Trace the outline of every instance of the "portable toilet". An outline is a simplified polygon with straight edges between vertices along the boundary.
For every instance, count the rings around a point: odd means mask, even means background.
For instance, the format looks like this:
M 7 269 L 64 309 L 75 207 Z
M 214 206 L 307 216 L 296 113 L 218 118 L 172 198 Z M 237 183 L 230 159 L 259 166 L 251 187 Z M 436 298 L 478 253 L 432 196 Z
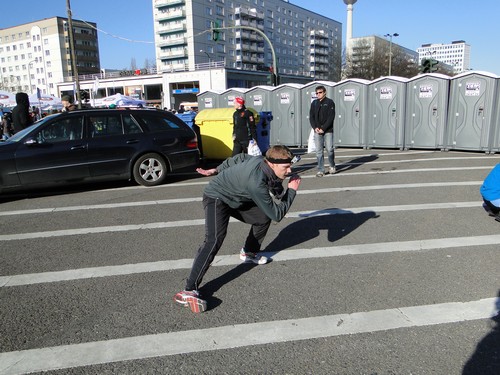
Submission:
M 301 109 L 302 107 L 301 116 L 301 146 L 307 146 L 308 141 L 310 133 L 312 129 L 310 125 L 309 116 L 311 104 L 316 98 L 316 94 L 315 91 L 316 87 L 321 85 L 326 88 L 326 97 L 333 99 L 333 87 L 335 83 L 330 81 L 314 81 L 303 85 L 301 89 Z
M 278 86 L 272 91 L 273 97 L 271 104 L 271 110 L 273 117 L 273 122 L 270 134 L 270 140 L 271 144 L 281 144 L 287 146 L 297 146 L 303 144 L 301 132 L 301 92 L 302 84 L 289 83 Z
M 335 85 L 333 99 L 335 103 L 336 113 L 336 117 L 334 123 L 334 142 L 337 147 L 367 147 L 367 141 L 366 134 L 368 107 L 368 86 L 371 81 L 353 78 L 341 81 Z
M 404 138 L 405 105 L 406 87 L 406 83 L 409 79 L 393 76 L 382 77 L 373 81 L 369 84 L 368 95 L 368 107 L 369 111 L 367 119 L 367 147 L 396 148 L 403 149 Z
M 260 86 L 256 86 L 250 89 L 245 93 L 246 97 L 246 104 L 260 112 L 272 112 L 271 102 L 274 100 L 274 96 L 272 95 L 272 91 L 277 87 L 271 86 L 266 86 L 262 85 Z
M 230 88 L 220 93 L 219 100 L 220 98 L 220 100 L 219 104 L 221 108 L 228 107 L 229 107 L 233 108 L 234 104 L 234 99 L 237 97 L 242 97 L 246 102 L 246 92 L 250 89 L 242 88 Z
M 224 91 L 222 90 L 207 90 L 197 95 L 198 107 L 198 111 L 205 110 L 203 109 L 208 109 L 219 108 L 220 106 L 219 102 L 220 94 Z
M 500 77 L 496 79 L 496 91 L 494 107 L 496 109 L 494 117 L 493 129 L 491 133 L 490 151 L 494 153 L 500 152 Z
M 447 124 L 446 144 L 445 146 L 446 150 L 453 149 L 490 152 L 490 133 L 493 125 L 496 101 L 495 100 L 497 80 L 498 76 L 488 72 L 470 71 L 458 75 L 452 78 L 450 82 L 450 90 L 449 113 Z
M 434 73 L 415 76 L 407 82 L 406 103 L 406 118 L 404 132 L 404 149 L 417 148 L 443 149 L 445 141 L 445 134 L 448 111 L 448 105 L 450 77 L 442 74 Z

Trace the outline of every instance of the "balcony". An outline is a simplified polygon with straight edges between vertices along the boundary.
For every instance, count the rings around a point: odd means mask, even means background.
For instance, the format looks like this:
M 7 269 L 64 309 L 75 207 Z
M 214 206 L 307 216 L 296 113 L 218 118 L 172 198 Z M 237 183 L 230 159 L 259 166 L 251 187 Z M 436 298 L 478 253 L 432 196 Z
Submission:
M 179 5 L 185 4 L 185 0 L 156 0 L 154 4 L 155 7 L 158 8 L 170 6 Z
M 156 18 L 157 21 L 167 21 L 180 18 L 185 18 L 186 14 L 185 10 L 181 9 L 178 10 L 170 12 L 159 13 L 157 17 Z
M 166 49 L 168 50 L 161 50 L 159 54 L 159 58 L 162 60 L 172 59 L 176 59 L 185 57 L 189 56 L 186 49 L 172 50 Z
M 172 24 L 174 25 L 170 25 L 159 27 L 157 30 L 157 34 L 160 35 L 166 34 L 179 32 L 184 31 L 186 31 L 186 25 L 184 24 Z
M 167 47 L 179 45 L 183 45 L 187 44 L 187 38 L 185 37 L 179 37 L 177 38 L 170 38 L 159 41 L 157 45 L 160 47 Z

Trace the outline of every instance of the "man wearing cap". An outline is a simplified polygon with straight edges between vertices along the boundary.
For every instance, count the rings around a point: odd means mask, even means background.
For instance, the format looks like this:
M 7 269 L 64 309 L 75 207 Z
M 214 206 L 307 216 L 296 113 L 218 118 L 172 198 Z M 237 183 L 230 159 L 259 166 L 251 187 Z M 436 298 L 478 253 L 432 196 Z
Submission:
M 230 217 L 251 225 L 244 247 L 240 251 L 239 257 L 242 261 L 261 265 L 269 262 L 267 257 L 257 255 L 272 221 L 279 222 L 289 210 L 294 199 L 301 181 L 299 176 L 291 174 L 291 164 L 298 160 L 287 147 L 282 145 L 275 145 L 268 150 L 265 157 L 261 156 L 252 157 L 247 154 L 239 154 L 228 159 L 216 168 L 205 170 L 198 167 L 197 172 L 205 176 L 217 175 L 206 187 L 203 196 L 203 204 L 205 212 L 205 239 L 198 251 L 194 260 L 191 271 L 184 290 L 176 294 L 174 298 L 175 302 L 189 308 L 196 313 L 205 311 L 207 307 L 206 301 L 201 298 L 199 287 L 206 272 L 222 245 L 226 235 Z M 285 177 L 290 177 L 286 190 L 282 184 Z
M 234 105 L 235 111 L 233 115 L 233 132 L 232 136 L 233 140 L 233 146 L 232 157 L 240 153 L 248 153 L 248 149 L 249 141 L 253 139 L 257 140 L 257 134 L 254 116 L 252 112 L 245 108 L 245 100 L 239 96 L 234 99 Z
M 63 106 L 62 112 L 67 112 L 72 111 L 77 109 L 77 107 L 74 103 L 73 97 L 70 95 L 64 95 L 61 97 L 61 101 Z

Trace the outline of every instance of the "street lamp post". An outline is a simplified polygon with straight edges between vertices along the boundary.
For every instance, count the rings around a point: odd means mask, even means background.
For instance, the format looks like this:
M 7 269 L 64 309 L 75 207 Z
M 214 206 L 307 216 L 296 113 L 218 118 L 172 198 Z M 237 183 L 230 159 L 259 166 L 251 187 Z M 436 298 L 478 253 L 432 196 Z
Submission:
M 392 68 L 392 38 L 395 37 L 399 36 L 399 34 L 398 33 L 395 33 L 391 34 L 386 34 L 383 36 L 388 37 L 389 37 L 389 68 L 388 75 L 391 76 Z
M 202 52 L 206 54 L 208 58 L 209 70 L 209 75 L 210 79 L 209 88 L 211 91 L 212 87 L 212 81 L 211 64 L 211 58 L 208 52 L 204 51 L 205 50 L 200 50 L 200 52 Z

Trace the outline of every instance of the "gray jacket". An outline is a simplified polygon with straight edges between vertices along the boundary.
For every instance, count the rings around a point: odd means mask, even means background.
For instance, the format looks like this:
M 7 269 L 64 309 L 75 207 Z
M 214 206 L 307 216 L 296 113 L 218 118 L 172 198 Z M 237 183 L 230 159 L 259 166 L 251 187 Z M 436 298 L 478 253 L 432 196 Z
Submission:
M 219 199 L 232 208 L 237 209 L 244 207 L 246 205 L 257 205 L 272 221 L 281 221 L 288 211 L 296 195 L 296 191 L 292 189 L 287 189 L 279 200 L 274 199 L 270 192 L 272 184 L 277 182 L 282 183 L 274 174 L 264 160 L 264 157 L 256 157 L 245 154 L 239 154 L 235 156 L 227 159 L 220 165 L 217 168 L 218 173 L 205 189 L 205 195 L 215 199 Z

